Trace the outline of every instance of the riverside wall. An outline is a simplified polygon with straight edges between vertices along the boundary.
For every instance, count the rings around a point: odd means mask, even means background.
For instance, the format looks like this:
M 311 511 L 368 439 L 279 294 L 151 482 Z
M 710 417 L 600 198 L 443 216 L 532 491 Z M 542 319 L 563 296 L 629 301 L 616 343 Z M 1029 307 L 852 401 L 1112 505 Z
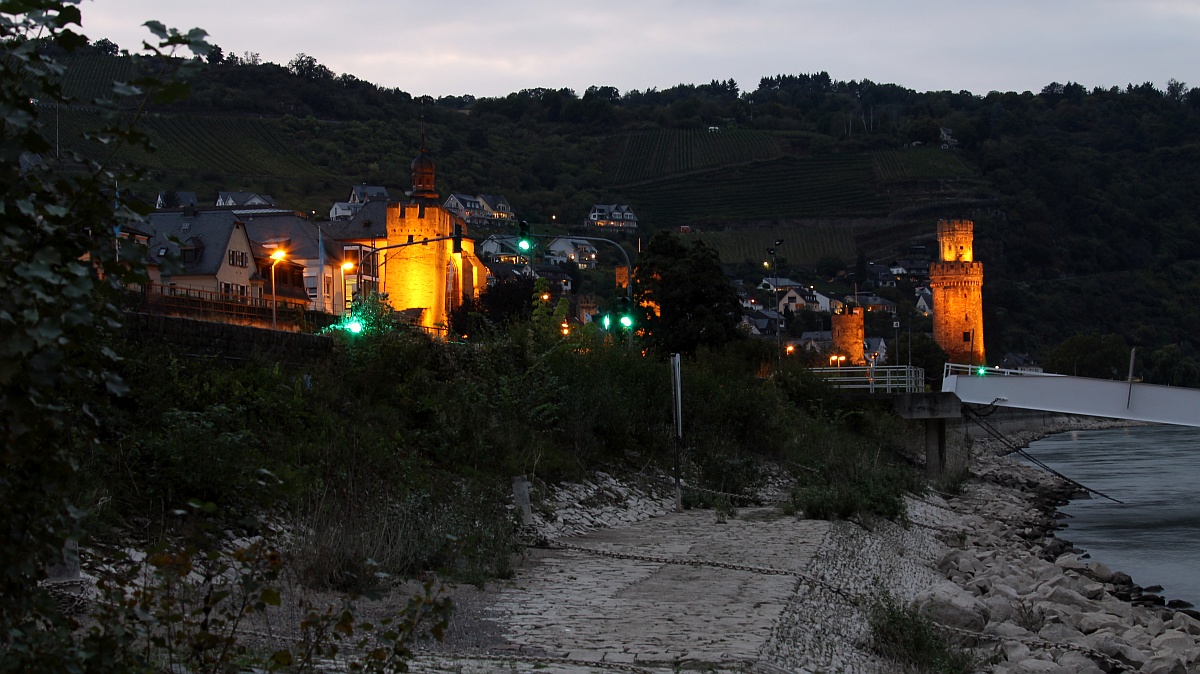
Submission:
M 323 336 L 225 323 L 202 321 L 179 317 L 142 313 L 127 313 L 124 317 L 122 336 L 131 342 L 144 345 L 163 345 L 183 356 L 210 358 L 236 362 L 254 359 L 266 359 L 289 364 L 303 365 L 319 361 L 329 356 L 334 349 L 334 339 Z

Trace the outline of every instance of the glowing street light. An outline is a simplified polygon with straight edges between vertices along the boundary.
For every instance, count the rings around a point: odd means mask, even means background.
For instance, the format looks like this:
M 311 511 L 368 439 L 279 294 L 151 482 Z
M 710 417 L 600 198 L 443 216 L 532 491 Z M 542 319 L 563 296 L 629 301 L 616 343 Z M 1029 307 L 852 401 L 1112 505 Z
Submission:
M 277 329 L 277 304 L 276 283 L 275 266 L 286 257 L 286 252 L 281 249 L 277 249 L 269 256 L 272 260 L 271 271 L 272 297 L 272 330 Z

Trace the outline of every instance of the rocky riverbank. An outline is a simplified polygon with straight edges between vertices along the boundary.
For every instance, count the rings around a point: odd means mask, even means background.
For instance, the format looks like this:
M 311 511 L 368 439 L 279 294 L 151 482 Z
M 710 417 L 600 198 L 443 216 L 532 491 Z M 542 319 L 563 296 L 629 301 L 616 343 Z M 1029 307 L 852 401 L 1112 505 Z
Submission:
M 999 674 L 1132 671 L 1156 674 L 1200 672 L 1200 623 L 1195 612 L 1168 608 L 1165 601 L 1124 574 L 1078 553 L 1059 536 L 1055 512 L 1078 488 L 1005 455 L 1012 448 L 1056 431 L 1095 427 L 1097 422 L 1064 418 L 1058 426 L 972 447 L 971 478 L 957 496 L 934 494 L 909 499 L 907 525 L 884 521 L 826 523 L 800 519 L 769 508 L 742 511 L 724 522 L 713 512 L 673 514 L 668 484 L 656 477 L 635 484 L 604 474 L 585 484 L 556 486 L 535 517 L 537 527 L 550 541 L 607 551 L 607 558 L 565 548 L 534 556 L 512 583 L 469 598 L 462 607 L 489 626 L 487 643 L 476 642 L 473 659 L 458 659 L 449 653 L 417 659 L 413 671 L 487 672 L 495 668 L 580 674 L 604 671 L 807 672 L 891 673 L 900 669 L 873 651 L 869 623 L 870 606 L 886 596 L 922 607 L 951 641 L 975 655 L 975 671 Z M 754 567 L 771 567 L 793 577 L 782 596 L 779 584 L 754 581 Z M 467 636 L 475 629 L 464 619 L 456 627 Z M 812 541 L 788 553 L 791 539 Z M 679 564 L 709 571 L 679 573 Z M 508 660 L 487 660 L 487 654 L 509 654 Z
M 1117 670 L 1180 674 L 1200 671 L 1200 624 L 1194 611 L 1168 608 L 1163 598 L 1135 584 L 1127 574 L 1112 571 L 1101 562 L 1080 557 L 1068 542 L 1056 536 L 1055 508 L 1076 493 L 1076 486 L 1007 457 L 1008 445 L 982 442 L 974 451 L 971 483 L 961 497 L 928 502 L 945 514 L 940 538 L 945 548 L 935 566 L 950 583 L 917 592 L 914 598 L 940 623 L 971 632 L 981 632 L 993 641 L 993 672 L 1092 672 Z M 1061 430 L 1098 426 L 1093 422 L 1066 419 Z M 1022 446 L 1045 433 L 1008 440 Z

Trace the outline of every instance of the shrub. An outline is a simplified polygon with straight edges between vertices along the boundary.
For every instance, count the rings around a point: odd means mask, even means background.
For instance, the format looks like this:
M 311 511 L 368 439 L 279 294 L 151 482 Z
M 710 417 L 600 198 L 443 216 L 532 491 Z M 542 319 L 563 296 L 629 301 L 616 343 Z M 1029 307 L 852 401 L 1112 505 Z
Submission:
M 869 623 L 871 634 L 871 647 L 878 654 L 901 665 L 936 674 L 969 674 L 974 669 L 974 659 L 971 654 L 952 646 L 936 628 L 931 620 L 914 607 L 905 605 L 889 593 L 881 592 L 869 610 Z

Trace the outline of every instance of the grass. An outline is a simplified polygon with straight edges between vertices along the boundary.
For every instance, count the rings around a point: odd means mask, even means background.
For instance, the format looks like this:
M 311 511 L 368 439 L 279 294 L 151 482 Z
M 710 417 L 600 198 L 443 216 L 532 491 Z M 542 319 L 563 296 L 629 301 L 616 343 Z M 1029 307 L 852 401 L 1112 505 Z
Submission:
M 911 670 L 933 674 L 968 674 L 973 671 L 975 662 L 971 654 L 955 647 L 936 629 L 931 619 L 912 606 L 906 605 L 890 594 L 883 591 L 876 599 L 869 612 L 869 622 L 872 642 L 871 647 L 876 653 Z

